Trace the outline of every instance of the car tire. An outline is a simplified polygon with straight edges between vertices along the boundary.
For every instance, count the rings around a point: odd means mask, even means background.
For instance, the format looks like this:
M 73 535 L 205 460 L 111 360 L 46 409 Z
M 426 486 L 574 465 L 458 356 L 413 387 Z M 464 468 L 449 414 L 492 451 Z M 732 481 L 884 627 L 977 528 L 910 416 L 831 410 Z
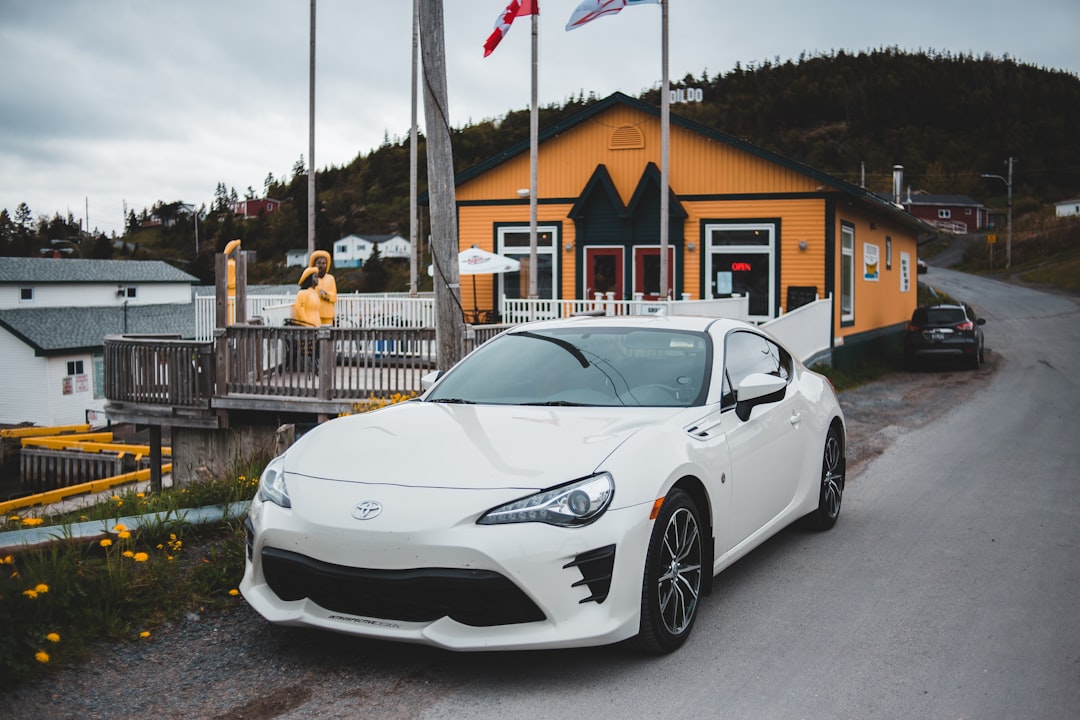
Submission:
M 654 525 L 646 559 L 641 598 L 641 616 L 639 633 L 634 642 L 642 650 L 656 654 L 669 653 L 679 648 L 685 642 L 693 627 L 703 587 L 703 569 L 705 554 L 703 529 L 698 508 L 688 493 L 674 488 L 664 500 Z
M 825 439 L 819 494 L 818 508 L 809 515 L 810 525 L 816 530 L 827 530 L 835 526 L 839 516 L 845 484 L 846 462 L 842 433 L 835 424 L 830 429 Z

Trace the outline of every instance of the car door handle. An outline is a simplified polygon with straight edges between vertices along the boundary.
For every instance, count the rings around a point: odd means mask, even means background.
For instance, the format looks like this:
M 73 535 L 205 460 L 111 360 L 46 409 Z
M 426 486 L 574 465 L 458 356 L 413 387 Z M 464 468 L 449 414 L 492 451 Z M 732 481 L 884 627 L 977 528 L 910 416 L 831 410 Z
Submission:
M 793 426 L 797 428 L 801 421 L 801 414 L 796 412 L 790 416 L 790 422 Z

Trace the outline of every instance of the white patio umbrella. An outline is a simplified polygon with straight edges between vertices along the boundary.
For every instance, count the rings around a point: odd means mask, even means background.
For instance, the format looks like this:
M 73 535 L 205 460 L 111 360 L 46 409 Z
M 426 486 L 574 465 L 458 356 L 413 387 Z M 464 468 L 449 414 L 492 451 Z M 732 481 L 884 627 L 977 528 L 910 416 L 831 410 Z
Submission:
M 521 263 L 517 260 L 484 250 L 474 246 L 459 253 L 459 275 L 495 274 L 518 271 Z M 474 319 L 478 314 L 478 304 L 476 294 L 476 284 L 474 280 L 473 284 L 474 304 Z

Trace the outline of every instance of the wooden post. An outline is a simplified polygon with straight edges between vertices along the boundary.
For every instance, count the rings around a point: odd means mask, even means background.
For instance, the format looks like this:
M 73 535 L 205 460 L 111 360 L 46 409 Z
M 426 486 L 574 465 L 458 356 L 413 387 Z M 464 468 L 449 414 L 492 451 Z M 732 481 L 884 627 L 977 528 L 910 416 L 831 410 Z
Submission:
M 419 20 L 422 46 L 423 78 L 432 254 L 434 269 L 434 291 L 436 308 L 437 366 L 440 370 L 448 369 L 463 356 L 464 319 L 462 311 L 458 259 L 459 244 L 456 211 L 456 200 L 447 93 L 442 0 L 421 0 Z
M 150 446 L 150 484 L 151 490 L 155 493 L 160 493 L 162 490 L 162 430 L 160 425 L 148 425 Z

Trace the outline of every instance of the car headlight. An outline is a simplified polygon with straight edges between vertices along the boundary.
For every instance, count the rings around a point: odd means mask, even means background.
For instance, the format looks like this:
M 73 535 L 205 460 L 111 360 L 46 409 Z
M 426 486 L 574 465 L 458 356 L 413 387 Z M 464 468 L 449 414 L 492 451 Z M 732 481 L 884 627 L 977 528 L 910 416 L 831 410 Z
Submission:
M 272 459 L 263 471 L 260 477 L 258 496 L 260 500 L 273 503 L 285 508 L 292 507 L 285 482 L 284 473 L 284 455 Z
M 478 524 L 487 525 L 532 522 L 540 522 L 562 527 L 578 527 L 587 525 L 598 519 L 610 505 L 614 494 L 614 482 L 609 473 L 602 473 L 534 494 L 491 509 L 479 518 Z

